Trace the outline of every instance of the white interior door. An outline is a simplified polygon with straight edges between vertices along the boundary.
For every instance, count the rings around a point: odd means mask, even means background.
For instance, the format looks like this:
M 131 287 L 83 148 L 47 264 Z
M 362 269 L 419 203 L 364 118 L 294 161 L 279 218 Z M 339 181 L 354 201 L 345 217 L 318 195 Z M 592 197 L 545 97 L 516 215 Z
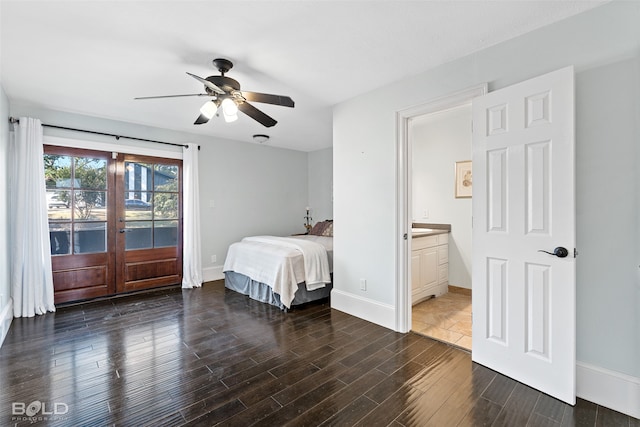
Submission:
M 575 205 L 574 178 L 574 67 L 569 67 L 473 99 L 473 170 L 473 333 L 472 356 L 473 360 L 570 404 L 575 404 Z M 555 248 L 566 248 L 567 256 L 560 249 L 553 255 Z

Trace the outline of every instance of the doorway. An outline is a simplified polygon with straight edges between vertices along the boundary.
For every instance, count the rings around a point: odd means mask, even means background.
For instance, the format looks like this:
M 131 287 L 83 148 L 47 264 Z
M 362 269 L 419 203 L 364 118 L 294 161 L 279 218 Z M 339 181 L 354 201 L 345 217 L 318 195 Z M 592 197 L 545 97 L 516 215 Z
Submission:
M 397 208 L 398 225 L 397 260 L 397 283 L 402 284 L 396 287 L 397 314 L 396 321 L 396 330 L 406 333 L 412 329 L 412 295 L 411 280 L 412 276 L 411 255 L 411 232 L 414 219 L 421 221 L 425 220 L 430 221 L 435 218 L 427 205 L 427 215 L 423 215 L 425 207 L 418 207 L 418 216 L 414 216 L 413 203 L 413 183 L 412 170 L 413 148 L 410 142 L 410 133 L 411 121 L 423 116 L 441 112 L 470 103 L 472 99 L 487 93 L 487 85 L 483 84 L 439 98 L 427 103 L 398 112 L 397 116 L 398 142 L 397 148 L 398 192 L 399 197 Z M 451 168 L 448 183 L 449 189 L 453 191 L 454 172 Z
M 46 145 L 44 155 L 55 303 L 74 301 L 180 283 L 182 274 L 182 169 L 181 160 Z
M 472 213 L 471 199 L 464 192 L 456 191 L 455 172 L 462 166 L 467 167 L 472 155 L 472 135 L 471 128 L 472 118 L 471 103 L 468 101 L 460 105 L 423 115 L 412 117 L 409 121 L 409 142 L 411 146 L 411 204 L 412 226 L 434 228 L 433 235 L 418 232 L 412 233 L 411 247 L 412 259 L 412 331 L 458 346 L 471 351 L 471 229 Z M 415 282 L 423 279 L 425 270 L 421 264 L 428 262 L 429 251 L 433 252 L 434 276 L 434 285 L 425 284 L 425 289 L 415 286 Z M 428 247 L 431 240 L 439 246 Z

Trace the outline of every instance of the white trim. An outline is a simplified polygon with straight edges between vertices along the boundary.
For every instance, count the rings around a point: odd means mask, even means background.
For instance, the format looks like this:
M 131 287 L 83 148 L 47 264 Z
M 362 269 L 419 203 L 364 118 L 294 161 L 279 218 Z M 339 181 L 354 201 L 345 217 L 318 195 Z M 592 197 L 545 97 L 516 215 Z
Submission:
M 215 266 L 202 269 L 203 277 L 203 281 L 206 282 L 220 280 L 224 279 L 223 266 Z
M 411 278 L 411 266 L 409 262 L 410 236 L 409 232 L 411 223 L 410 215 L 411 191 L 411 179 L 409 175 L 411 170 L 411 144 L 409 144 L 409 134 L 408 130 L 410 118 L 416 116 L 409 109 L 396 113 L 396 130 L 397 134 L 396 147 L 397 188 L 396 211 L 396 279 L 395 318 L 395 330 L 404 333 L 409 332 L 411 327 L 411 310 L 403 308 L 411 306 L 409 285 Z
M 399 332 L 408 332 L 411 327 L 411 304 L 409 284 L 411 275 L 409 257 L 409 238 L 405 239 L 403 235 L 409 236 L 411 221 L 411 212 L 409 208 L 411 204 L 411 145 L 409 141 L 408 125 L 411 118 L 427 114 L 436 113 L 470 103 L 473 98 L 486 94 L 488 90 L 487 82 L 479 85 L 435 99 L 426 103 L 396 112 L 396 158 L 397 172 L 396 179 L 397 183 L 396 218 L 396 297 L 393 309 L 395 318 L 393 329 Z
M 346 292 L 338 290 L 334 288 L 331 292 L 331 308 L 338 310 L 374 323 L 389 329 L 393 330 L 396 322 L 395 310 L 392 305 L 386 304 Z
M 182 149 L 176 146 L 173 150 L 169 149 L 164 150 L 155 148 L 130 146 L 114 143 L 92 141 L 81 139 L 74 139 L 44 135 L 43 140 L 45 144 L 59 146 L 85 149 L 109 152 L 121 153 L 150 156 L 163 158 L 182 159 L 183 157 Z
M 13 299 L 9 298 L 5 306 L 1 308 L 0 317 L 0 348 L 8 332 L 13 318 Z
M 640 378 L 628 375 L 578 361 L 576 364 L 576 383 L 577 388 L 576 393 L 578 397 L 608 408 L 615 410 L 635 418 L 640 418 Z

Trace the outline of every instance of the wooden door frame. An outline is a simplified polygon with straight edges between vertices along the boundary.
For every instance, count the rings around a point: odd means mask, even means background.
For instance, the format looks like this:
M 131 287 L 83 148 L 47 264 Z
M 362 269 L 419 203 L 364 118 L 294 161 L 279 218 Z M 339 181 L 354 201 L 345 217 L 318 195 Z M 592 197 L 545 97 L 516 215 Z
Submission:
M 411 328 L 411 271 L 410 234 L 412 222 L 411 217 L 411 197 L 412 175 L 411 160 L 412 150 L 409 132 L 409 122 L 412 118 L 445 110 L 469 103 L 473 98 L 486 94 L 488 90 L 488 84 L 484 83 L 445 96 L 428 101 L 423 104 L 396 112 L 396 167 L 397 171 L 396 236 L 396 286 L 395 311 L 396 317 L 395 330 L 404 333 L 409 332 Z

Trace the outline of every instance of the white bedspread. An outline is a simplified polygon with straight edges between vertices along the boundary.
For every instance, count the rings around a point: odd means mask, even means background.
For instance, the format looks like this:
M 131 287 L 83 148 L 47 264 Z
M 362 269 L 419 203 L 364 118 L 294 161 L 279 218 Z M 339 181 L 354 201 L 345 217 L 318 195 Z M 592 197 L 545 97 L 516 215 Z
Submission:
M 253 236 L 245 238 L 240 242 L 233 243 L 229 248 L 224 266 L 223 271 L 233 271 L 247 276 L 256 281 L 270 285 L 276 293 L 278 293 L 283 304 L 288 308 L 294 298 L 298 283 L 304 281 L 308 291 L 320 288 L 331 282 L 330 269 L 327 250 L 323 245 L 307 239 L 269 236 Z

